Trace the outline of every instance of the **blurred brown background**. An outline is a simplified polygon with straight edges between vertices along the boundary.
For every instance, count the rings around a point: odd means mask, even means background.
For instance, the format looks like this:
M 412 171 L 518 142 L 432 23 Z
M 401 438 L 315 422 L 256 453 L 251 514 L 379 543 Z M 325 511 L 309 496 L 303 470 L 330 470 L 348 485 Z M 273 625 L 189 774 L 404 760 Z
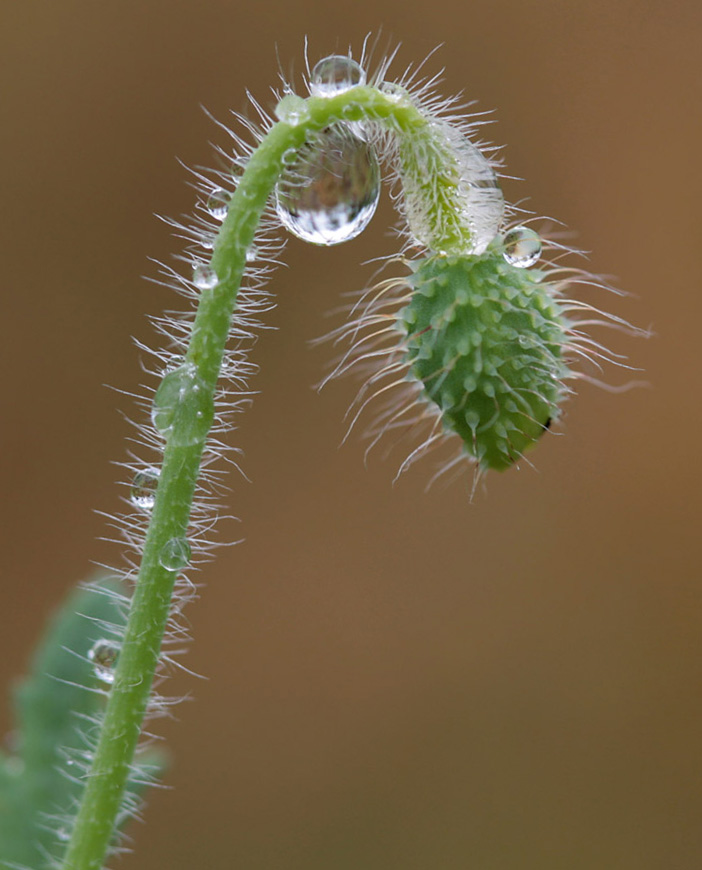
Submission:
M 613 396 L 586 384 L 568 408 L 563 437 L 545 439 L 532 457 L 538 467 L 490 477 L 486 493 L 469 504 L 467 482 L 423 494 L 428 465 L 391 486 L 394 467 L 376 454 L 365 471 L 358 439 L 338 450 L 353 385 L 339 382 L 319 396 L 311 390 L 329 354 L 305 343 L 329 328 L 324 313 L 371 276 L 360 261 L 390 251 L 388 204 L 363 237 L 340 249 L 315 249 L 293 240 L 272 285 L 280 303 L 257 349 L 259 397 L 237 436 L 253 486 L 234 478 L 230 501 L 246 540 L 207 569 L 205 595 L 189 612 L 196 640 L 186 664 L 210 679 L 178 678 L 172 689 L 194 696 L 163 729 L 174 757 L 166 791 L 151 795 L 146 824 L 132 827 L 137 851 L 119 866 L 267 870 L 398 868 L 690 870 L 702 867 L 702 578 L 700 568 L 700 136 L 702 16 L 698 2 L 496 0 L 489 4 L 358 0 L 355 4 L 192 2 L 5 1 L 0 12 L 2 326 L 1 521 L 3 594 L 0 671 L 3 686 L 19 675 L 48 614 L 95 560 L 115 558 L 93 509 L 118 509 L 113 460 L 123 458 L 129 402 L 102 385 L 131 389 L 141 376 L 130 335 L 152 340 L 144 316 L 180 302 L 142 279 L 179 247 L 153 215 L 190 212 L 195 198 L 175 157 L 190 165 L 212 163 L 208 139 L 227 144 L 198 106 L 202 103 L 218 117 L 244 106 L 245 87 L 269 105 L 268 87 L 277 83 L 276 44 L 284 68 L 301 71 L 305 33 L 313 59 L 360 43 L 368 30 L 404 44 L 396 70 L 446 43 L 428 69 L 446 68 L 446 87 L 497 111 L 491 139 L 505 143 L 508 171 L 527 180 L 505 184 L 507 196 L 567 222 L 595 271 L 610 273 L 635 297 L 596 300 L 657 334 L 648 342 L 613 335 L 611 343 L 644 368 L 653 388 Z

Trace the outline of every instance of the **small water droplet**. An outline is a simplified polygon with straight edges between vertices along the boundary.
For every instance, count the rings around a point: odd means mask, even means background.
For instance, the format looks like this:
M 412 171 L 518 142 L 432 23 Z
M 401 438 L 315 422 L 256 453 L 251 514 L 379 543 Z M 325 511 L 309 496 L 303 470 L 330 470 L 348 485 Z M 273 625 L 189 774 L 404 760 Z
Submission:
M 167 541 L 163 547 L 160 554 L 160 562 L 161 566 L 168 570 L 175 571 L 182 569 L 189 563 L 191 556 L 191 548 L 185 537 L 174 537 Z
M 207 210 L 216 220 L 223 220 L 226 216 L 230 199 L 230 194 L 222 188 L 216 188 L 210 195 L 207 202 Z
M 120 647 L 118 643 L 114 641 L 106 639 L 102 639 L 95 642 L 88 653 L 88 658 L 93 664 L 93 669 L 97 678 L 106 683 L 111 684 L 114 682 L 114 667 L 117 661 L 119 655 Z
M 56 836 L 59 841 L 64 842 L 68 842 L 70 838 L 70 831 L 63 827 L 56 830 Z
M 214 417 L 214 404 L 205 384 L 199 376 L 195 364 L 186 363 L 168 374 L 164 377 L 155 395 L 152 410 L 152 423 L 160 434 L 176 447 L 192 446 L 205 440 Z
M 503 257 L 507 263 L 518 268 L 527 268 L 537 262 L 542 252 L 542 243 L 539 234 L 531 228 L 520 226 L 509 230 L 505 235 L 503 241 Z
M 256 261 L 259 257 L 260 252 L 257 246 L 252 245 L 247 249 L 245 257 L 246 262 L 252 262 Z
M 281 222 L 292 233 L 303 240 L 320 245 L 332 245 L 353 239 L 365 229 L 376 210 L 380 191 L 380 170 L 374 147 L 355 136 L 343 125 L 336 125 L 325 130 L 301 148 L 294 164 L 284 171 L 276 186 L 276 209 Z
M 331 55 L 319 61 L 312 70 L 309 86 L 311 95 L 319 97 L 332 97 L 358 85 L 364 85 L 366 81 L 366 73 L 356 61 L 347 56 Z
M 388 98 L 397 103 L 410 101 L 409 93 L 405 88 L 398 84 L 393 82 L 384 82 L 380 84 L 380 89 Z
M 156 490 L 159 478 L 159 472 L 155 469 L 146 469 L 135 474 L 130 492 L 130 501 L 137 507 L 143 510 L 149 511 L 153 508 L 155 501 Z
M 193 284 L 200 290 L 205 290 L 212 289 L 217 286 L 219 279 L 215 270 L 209 264 L 199 264 L 195 266 L 193 273 Z
M 309 112 L 306 101 L 302 98 L 293 94 L 288 94 L 280 100 L 275 110 L 276 115 L 280 121 L 288 124 L 292 126 L 296 126 L 306 120 L 309 116 Z

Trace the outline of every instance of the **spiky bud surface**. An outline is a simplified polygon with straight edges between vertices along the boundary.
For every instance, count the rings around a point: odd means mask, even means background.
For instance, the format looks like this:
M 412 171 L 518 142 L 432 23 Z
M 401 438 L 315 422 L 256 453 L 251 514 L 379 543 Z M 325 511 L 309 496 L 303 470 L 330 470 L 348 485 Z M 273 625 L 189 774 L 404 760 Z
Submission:
M 506 263 L 499 249 L 490 249 L 480 256 L 432 256 L 414 263 L 410 284 L 413 291 L 409 302 L 398 315 L 398 327 L 405 333 L 411 374 L 423 384 L 424 396 L 439 407 L 444 425 L 461 437 L 468 452 L 486 469 L 505 470 L 538 440 L 558 414 L 565 391 L 562 380 L 570 373 L 562 357 L 568 325 L 552 289 L 538 270 L 520 269 Z

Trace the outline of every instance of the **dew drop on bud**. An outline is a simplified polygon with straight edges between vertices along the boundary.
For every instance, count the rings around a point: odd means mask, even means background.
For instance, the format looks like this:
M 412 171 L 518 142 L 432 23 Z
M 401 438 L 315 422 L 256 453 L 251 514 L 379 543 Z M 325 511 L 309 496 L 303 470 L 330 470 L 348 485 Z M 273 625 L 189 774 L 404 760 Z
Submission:
M 205 441 L 214 417 L 214 404 L 205 384 L 200 377 L 194 364 L 186 362 L 185 364 L 167 374 L 163 379 L 155 395 L 151 414 L 154 427 L 172 445 L 178 447 L 188 447 Z
M 219 279 L 215 270 L 210 265 L 204 264 L 199 264 L 194 268 L 193 275 L 193 284 L 200 290 L 205 290 L 212 289 L 217 286 Z
M 153 507 L 155 502 L 155 498 L 159 475 L 158 471 L 154 469 L 148 469 L 137 472 L 134 476 L 130 492 L 130 500 L 134 506 L 146 511 L 150 511 Z
M 309 86 L 312 96 L 323 97 L 333 97 L 357 85 L 364 85 L 366 81 L 366 74 L 360 65 L 350 57 L 338 55 L 331 55 L 319 61 L 314 67 L 311 74 Z
M 94 643 L 88 653 L 88 658 L 93 664 L 93 669 L 95 676 L 103 682 L 110 684 L 114 683 L 114 670 L 119 654 L 120 648 L 119 644 L 114 641 L 105 639 L 100 639 Z
M 542 252 L 542 243 L 539 234 L 528 227 L 520 226 L 509 230 L 505 235 L 503 241 L 503 257 L 508 264 L 518 268 L 528 268 L 537 262 Z
M 374 147 L 356 136 L 342 124 L 326 129 L 299 150 L 296 161 L 285 169 L 276 186 L 276 211 L 283 225 L 298 238 L 319 245 L 333 245 L 353 239 L 365 229 L 376 210 L 380 191 L 380 170 Z
M 227 213 L 230 197 L 228 192 L 221 188 L 214 189 L 208 198 L 206 207 L 208 212 L 217 220 L 223 220 Z
M 185 537 L 175 537 L 168 540 L 164 545 L 160 553 L 159 561 L 162 567 L 171 571 L 176 571 L 186 567 L 190 560 L 191 556 L 191 548 Z

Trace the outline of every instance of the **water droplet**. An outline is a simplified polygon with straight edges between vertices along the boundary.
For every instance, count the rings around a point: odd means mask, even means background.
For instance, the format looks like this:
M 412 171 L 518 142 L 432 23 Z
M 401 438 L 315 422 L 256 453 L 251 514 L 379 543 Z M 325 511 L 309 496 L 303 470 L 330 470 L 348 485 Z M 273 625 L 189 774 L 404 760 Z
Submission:
M 213 190 L 208 199 L 206 208 L 213 217 L 218 220 L 223 220 L 226 216 L 230 199 L 230 194 L 225 190 L 221 188 Z
M 193 283 L 198 289 L 203 290 L 212 289 L 217 286 L 219 279 L 216 272 L 210 265 L 201 263 L 195 266 L 193 273 Z
M 260 252 L 257 246 L 251 245 L 246 251 L 245 259 L 247 263 L 256 261 L 259 258 Z
M 309 86 L 311 95 L 319 97 L 332 97 L 358 85 L 364 85 L 366 81 L 366 74 L 359 64 L 350 57 L 337 55 L 332 55 L 319 61 L 312 70 Z
M 155 501 L 156 490 L 159 478 L 159 472 L 155 469 L 149 469 L 137 472 L 134 476 L 132 486 L 130 492 L 130 499 L 133 504 L 140 509 L 148 511 L 153 508 Z
M 405 88 L 398 84 L 393 82 L 382 82 L 379 89 L 390 99 L 394 102 L 398 103 L 403 102 L 410 102 L 409 92 Z
M 163 547 L 160 554 L 160 563 L 165 569 L 175 571 L 182 569 L 189 563 L 191 556 L 191 548 L 185 537 L 174 537 L 167 541 Z
M 309 116 L 309 112 L 306 101 L 302 98 L 293 94 L 288 94 L 280 100 L 275 110 L 276 115 L 279 120 L 292 126 L 296 126 L 306 120 Z
M 93 669 L 97 678 L 106 683 L 111 684 L 114 682 L 114 667 L 119 656 L 120 646 L 116 641 L 102 639 L 95 642 L 88 653 L 88 658 L 93 664 Z
M 333 245 L 352 239 L 363 231 L 376 211 L 380 190 L 380 170 L 374 147 L 353 135 L 343 124 L 326 129 L 299 150 L 297 160 L 282 175 L 276 186 L 276 209 L 281 222 L 292 233 L 303 240 L 320 245 Z
M 505 235 L 503 241 L 503 257 L 508 264 L 520 268 L 526 268 L 537 262 L 542 252 L 542 243 L 539 234 L 528 227 L 520 226 L 509 230 Z
M 167 374 L 163 379 L 155 395 L 152 410 L 152 421 L 157 431 L 173 445 L 179 447 L 187 447 L 204 441 L 214 418 L 214 404 L 205 384 L 199 376 L 195 364 L 187 363 Z
M 56 830 L 56 836 L 59 841 L 64 842 L 68 842 L 70 838 L 70 831 L 63 827 Z
M 497 235 L 504 212 L 504 199 L 495 173 L 486 156 L 464 136 L 452 130 L 449 137 L 454 147 L 458 163 L 460 193 L 464 206 L 464 211 L 471 233 L 471 248 L 469 253 L 478 254 L 483 253 L 489 244 Z

